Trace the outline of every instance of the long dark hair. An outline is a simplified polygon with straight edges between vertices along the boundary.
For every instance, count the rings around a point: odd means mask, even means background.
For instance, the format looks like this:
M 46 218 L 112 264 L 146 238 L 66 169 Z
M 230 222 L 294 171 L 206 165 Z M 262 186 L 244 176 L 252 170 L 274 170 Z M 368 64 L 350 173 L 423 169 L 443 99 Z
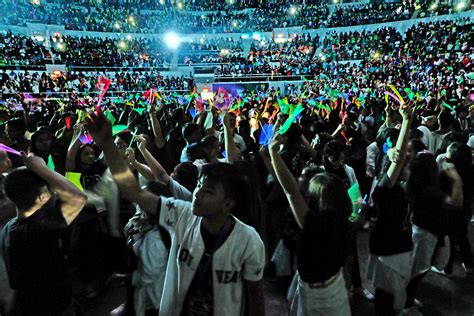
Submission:
M 342 242 L 340 251 L 340 255 L 345 256 L 350 252 L 352 239 L 354 237 L 349 220 L 349 217 L 352 211 L 352 204 L 342 180 L 338 176 L 326 172 L 314 175 L 310 181 L 308 189 L 309 202 L 310 210 L 307 215 L 304 223 L 302 236 L 307 235 L 312 235 L 315 229 L 320 233 L 326 234 Z
M 428 188 L 438 189 L 440 184 L 439 179 L 438 165 L 437 164 L 434 155 L 428 152 L 419 152 L 416 156 L 411 162 L 410 167 L 410 176 L 407 183 L 407 193 L 411 200 L 413 200 L 419 196 L 420 196 L 420 193 Z
M 314 209 L 322 215 L 328 215 L 347 220 L 351 213 L 352 209 L 352 204 L 345 187 L 341 179 L 335 175 L 326 172 L 314 175 L 309 182 L 308 191 L 308 196 L 310 200 L 311 209 Z
M 259 183 L 260 183 L 260 179 L 257 167 L 254 162 L 242 160 L 234 163 L 238 170 L 241 177 L 245 184 L 241 189 L 244 197 L 243 202 L 245 206 L 245 213 L 241 211 L 241 216 L 240 220 L 256 229 L 259 233 L 263 234 L 264 224 L 263 226 L 265 212 L 264 205 Z

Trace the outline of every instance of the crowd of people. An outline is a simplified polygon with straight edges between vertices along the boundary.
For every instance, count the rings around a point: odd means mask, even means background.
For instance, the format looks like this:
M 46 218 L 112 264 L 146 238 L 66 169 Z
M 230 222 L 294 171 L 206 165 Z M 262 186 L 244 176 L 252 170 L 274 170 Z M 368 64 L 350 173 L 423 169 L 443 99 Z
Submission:
M 71 93 L 76 92 L 83 94 L 92 94 L 96 89 L 97 79 L 100 74 L 107 75 L 107 72 L 78 72 L 70 71 L 62 72 L 58 75 L 49 75 L 45 72 L 31 72 L 27 71 L 19 72 L 13 72 L 1 71 L 0 76 L 0 92 L 4 99 L 16 98 L 20 95 L 27 94 L 33 98 L 48 97 L 68 97 Z M 158 70 L 152 70 L 148 71 L 119 71 L 110 73 L 112 81 L 108 91 L 115 92 L 142 92 L 151 89 L 156 89 L 166 91 L 176 91 L 183 92 L 192 90 L 194 86 L 194 81 L 191 75 L 187 77 L 181 76 L 163 76 Z
M 366 24 L 372 24 L 410 19 L 415 10 L 415 4 L 408 2 L 393 2 L 391 3 L 383 3 L 375 4 L 371 3 L 367 4 L 350 6 L 338 7 L 331 16 L 328 24 L 333 27 L 348 26 Z
M 156 67 L 169 64 L 172 54 L 169 50 L 165 49 L 161 40 L 155 39 L 125 38 L 113 39 L 108 38 L 104 39 L 89 37 L 77 37 L 54 35 L 48 39 L 18 35 L 8 32 L 0 35 L 0 66 L 28 66 L 61 63 L 71 66 L 100 66 L 123 67 Z
M 63 102 L 23 99 L 18 107 L 2 108 L 1 161 L 3 180 L 2 208 L 4 277 L 10 281 L 2 284 L 2 308 L 29 315 L 52 312 L 73 316 L 73 310 L 80 310 L 77 298 L 94 298 L 101 287 L 97 276 L 105 272 L 112 282 L 126 285 L 127 301 L 113 312 L 117 315 L 160 313 L 167 315 L 194 312 L 238 314 L 244 309 L 263 316 L 262 273 L 293 276 L 288 305 L 299 315 L 350 315 L 349 291 L 373 303 L 376 315 L 390 315 L 403 310 L 416 310 L 417 288 L 428 271 L 451 274 L 458 242 L 465 271 L 472 274 L 473 264 L 467 232 L 471 209 L 474 113 L 471 87 L 457 79 L 470 64 L 457 63 L 454 77 L 443 77 L 443 66 L 427 70 L 426 77 L 385 69 L 369 80 L 340 75 L 337 81 L 323 77 L 284 89 L 261 91 L 218 91 L 213 102 L 204 101 L 194 93 L 169 95 L 151 90 L 130 98 L 108 98 L 103 78 L 98 80 L 101 104 L 96 110 L 96 99 L 78 96 Z M 355 235 L 362 225 L 370 229 L 368 276 L 375 289 L 374 295 L 362 287 Z M 82 286 L 72 288 L 68 275 L 75 270 Z M 441 75 L 433 81 L 427 78 L 434 73 Z M 384 101 L 386 91 L 396 95 Z M 241 293 L 253 297 L 246 301 Z M 11 302 L 11 288 L 16 291 Z
M 0 35 L 0 66 L 13 68 L 17 66 L 41 66 L 45 64 L 64 64 L 71 68 L 89 66 L 148 68 L 169 68 L 174 52 L 164 45 L 163 39 L 156 38 L 150 39 L 123 37 L 115 39 L 105 38 L 63 36 L 59 34 L 54 35 L 47 39 L 20 35 L 7 32 Z M 226 37 L 208 38 L 203 37 L 198 40 L 184 41 L 180 43 L 178 54 L 178 64 L 207 63 L 216 63 L 231 62 L 228 56 L 237 53 L 243 53 L 243 46 L 241 41 Z
M 317 35 L 312 37 L 308 34 L 298 36 L 283 44 L 278 44 L 273 41 L 268 41 L 262 46 L 258 44 L 253 46 L 249 56 L 243 59 L 240 53 L 230 64 L 220 65 L 215 72 L 219 76 L 227 76 L 236 78 L 251 74 L 265 74 L 269 76 L 284 76 L 303 75 L 314 76 L 322 73 L 326 75 L 348 74 L 368 77 L 379 76 L 380 70 L 398 68 L 401 72 L 421 74 L 428 68 L 444 65 L 443 71 L 451 75 L 457 62 L 466 62 L 470 57 L 471 52 L 469 46 L 472 23 L 467 19 L 461 19 L 457 21 L 444 21 L 432 23 L 420 23 L 408 29 L 404 36 L 394 28 L 381 28 L 371 32 L 356 32 L 327 34 L 322 41 Z M 388 76 L 392 75 L 393 71 L 384 73 Z M 350 63 L 340 63 L 348 59 Z M 425 35 L 420 38 L 419 34 Z
M 84 6 L 83 1 L 73 3 L 67 2 L 51 3 L 1 0 L 0 8 L 5 13 L 0 19 L 0 24 L 13 25 L 23 25 L 28 22 L 64 25 L 66 29 L 86 31 L 123 33 L 165 33 L 171 30 L 182 33 L 194 33 L 198 32 L 217 33 L 260 31 L 271 31 L 275 28 L 299 26 L 309 29 L 379 23 L 411 19 L 415 11 L 422 17 L 453 12 L 452 6 L 443 3 L 436 6 L 428 6 L 423 0 L 421 5 L 411 1 L 378 4 L 350 5 L 338 6 L 333 13 L 329 14 L 328 4 L 324 1 L 306 1 L 302 4 L 296 5 L 289 1 L 268 2 L 264 1 L 215 1 L 204 4 L 200 1 L 170 3 L 166 0 L 159 3 L 151 2 L 145 5 L 137 5 L 135 1 L 121 3 L 101 1 L 92 6 Z M 456 11 L 468 9 L 467 5 Z
M 469 233 L 474 189 L 474 93 L 472 85 L 472 21 L 464 20 L 416 24 L 403 35 L 395 29 L 383 27 L 371 32 L 332 33 L 323 38 L 309 34 L 295 35 L 287 42 L 255 41 L 248 52 L 243 51 L 241 42 L 223 38 L 185 43 L 182 50 L 204 53 L 186 56 L 188 62 L 225 62 L 217 67 L 217 77 L 247 78 L 258 74 L 286 78 L 298 75 L 299 81 L 288 82 L 278 88 L 244 89 L 234 84 L 217 88 L 210 98 L 198 93 L 193 77 L 164 77 L 159 70 L 79 71 L 70 66 L 152 67 L 170 59 L 161 42 L 136 39 L 119 40 L 55 36 L 43 41 L 9 33 L 0 36 L 0 63 L 35 67 L 50 59 L 69 65 L 65 72 L 0 70 L 0 314 L 10 316 L 86 315 L 89 302 L 116 287 L 123 287 L 126 294 L 111 315 L 265 315 L 263 281 L 285 280 L 287 314 L 300 316 L 353 314 L 359 299 L 373 304 L 374 315 L 421 315 L 420 288 L 429 272 L 448 277 L 461 269 L 460 278 L 474 273 Z M 249 0 L 235 5 L 265 11 L 269 19 L 252 21 L 261 28 L 281 22 L 285 0 L 273 4 Z M 74 0 L 75 5 L 92 5 L 89 14 L 117 4 L 151 6 L 151 0 Z M 352 13 L 357 24 L 376 22 L 380 8 L 362 7 L 368 20 Z M 206 8 L 203 1 L 182 2 L 186 8 Z M 320 1 L 307 1 L 304 10 L 321 10 Z M 360 243 L 361 229 L 370 233 L 368 244 Z M 408 5 L 390 18 L 405 18 Z M 216 0 L 209 5 L 218 8 L 231 4 Z M 315 25 L 326 22 L 316 17 L 305 17 Z M 16 4 L 34 17 L 29 4 Z M 366 268 L 359 257 L 369 252 Z M 374 293 L 362 285 L 368 280 Z M 297 21 L 298 10 L 287 26 Z M 65 5 L 67 1 L 59 0 L 51 5 Z M 46 10 L 43 4 L 35 10 Z

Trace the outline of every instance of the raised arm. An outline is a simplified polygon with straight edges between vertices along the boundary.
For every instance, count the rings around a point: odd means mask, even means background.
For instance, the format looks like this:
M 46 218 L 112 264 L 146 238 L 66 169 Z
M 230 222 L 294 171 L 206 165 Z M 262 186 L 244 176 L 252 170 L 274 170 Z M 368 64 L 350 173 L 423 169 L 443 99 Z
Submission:
M 302 195 L 295 179 L 278 152 L 280 144 L 282 144 L 282 136 L 276 136 L 269 145 L 269 150 L 273 169 L 278 180 L 278 181 L 283 189 L 288 200 L 294 216 L 299 226 L 303 227 L 309 208 Z
M 76 124 L 74 127 L 74 133 L 71 140 L 70 146 L 69 146 L 66 158 L 66 172 L 72 172 L 75 170 L 76 166 L 76 158 L 78 150 L 80 146 L 79 136 L 81 132 L 81 125 Z
M 160 182 L 164 184 L 168 184 L 171 178 L 166 171 L 162 166 L 153 156 L 149 151 L 146 146 L 147 142 L 146 138 L 142 136 L 137 136 L 136 140 L 138 144 L 138 148 L 142 154 L 155 179 Z
M 142 210 L 150 214 L 155 215 L 158 211 L 158 206 L 160 202 L 160 197 L 155 195 L 150 192 L 141 189 L 137 181 L 127 163 L 120 154 L 118 149 L 114 143 L 112 132 L 112 124 L 105 116 L 101 110 L 98 114 L 92 113 L 87 128 L 96 143 L 102 150 L 113 177 L 125 199 L 138 204 Z
M 224 136 L 225 150 L 227 154 L 227 161 L 228 163 L 232 163 L 236 161 L 241 160 L 241 156 L 235 144 L 233 135 L 234 131 L 232 127 L 230 126 L 230 122 L 229 113 L 226 113 L 223 120 L 224 130 Z
M 317 152 L 309 142 L 303 134 L 301 135 L 301 139 L 305 149 L 310 156 L 315 162 L 317 159 Z
M 150 115 L 151 124 L 154 135 L 155 143 L 158 149 L 162 149 L 165 145 L 165 141 L 163 135 L 161 125 L 157 117 L 157 113 L 155 110 L 154 112 L 150 112 L 149 117 Z
M 396 145 L 395 149 L 398 153 L 401 158 L 394 162 L 392 162 L 387 172 L 391 187 L 396 183 L 404 165 L 404 158 L 406 155 L 408 141 L 409 131 L 412 115 L 412 109 L 410 103 L 400 107 L 400 113 L 403 119 L 399 136 Z
M 127 161 L 131 167 L 135 168 L 138 172 L 140 174 L 148 181 L 152 181 L 156 180 L 149 166 L 143 164 L 136 160 L 135 152 L 133 148 L 127 148 L 126 153 L 126 157 Z
M 49 169 L 43 159 L 39 157 L 31 155 L 27 156 L 23 151 L 22 154 L 24 162 L 27 168 L 31 170 L 46 181 L 53 191 L 57 193 L 61 204 L 61 212 L 67 224 L 70 225 L 80 212 L 87 202 L 87 198 L 85 194 L 77 188 L 74 184 L 58 173 Z

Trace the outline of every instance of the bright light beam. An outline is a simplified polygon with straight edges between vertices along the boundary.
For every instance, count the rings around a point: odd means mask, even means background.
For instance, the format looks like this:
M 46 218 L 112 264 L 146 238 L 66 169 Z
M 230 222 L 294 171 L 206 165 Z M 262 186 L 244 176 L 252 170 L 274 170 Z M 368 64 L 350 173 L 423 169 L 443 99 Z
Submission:
M 176 33 L 172 32 L 165 34 L 164 40 L 166 44 L 169 48 L 175 49 L 179 47 L 180 43 L 180 38 Z

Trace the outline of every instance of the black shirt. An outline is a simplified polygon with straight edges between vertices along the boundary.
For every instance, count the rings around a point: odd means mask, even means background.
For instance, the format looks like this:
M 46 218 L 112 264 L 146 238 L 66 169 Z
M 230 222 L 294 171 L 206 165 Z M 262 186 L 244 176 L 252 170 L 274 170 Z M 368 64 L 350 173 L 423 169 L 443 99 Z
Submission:
M 413 206 L 413 215 L 412 219 L 413 223 L 419 227 L 423 228 L 440 237 L 447 235 L 449 228 L 450 217 L 444 202 L 445 195 L 441 190 L 434 187 L 426 187 L 414 197 Z
M 34 315 L 40 312 L 58 312 L 69 306 L 72 300 L 72 291 L 65 256 L 61 245 L 60 236 L 61 230 L 67 227 L 67 223 L 62 215 L 59 202 L 54 202 L 52 198 L 51 201 L 33 214 L 27 218 L 15 218 L 8 222 L 2 233 L 2 252 L 5 258 L 10 285 L 16 291 L 14 307 L 19 306 L 26 315 Z
M 350 180 L 347 173 L 345 168 L 343 164 L 339 169 L 332 169 L 330 165 L 329 167 L 329 164 L 324 165 L 326 173 L 327 172 L 333 174 L 337 176 L 342 180 L 344 185 L 347 191 L 350 187 Z
M 340 219 L 330 215 L 321 215 L 310 209 L 306 217 L 303 229 L 298 241 L 297 256 L 297 269 L 302 280 L 309 283 L 319 283 L 328 280 L 337 273 L 344 264 L 344 262 L 349 252 L 349 247 L 352 234 L 352 230 L 349 225 L 349 221 L 345 218 Z
M 216 235 L 209 232 L 201 225 L 200 229 L 205 247 L 204 254 L 200 262 L 197 270 L 194 276 L 183 305 L 182 316 L 213 316 L 213 306 L 214 302 L 213 291 L 212 264 L 212 257 L 215 252 L 227 239 L 230 235 L 235 225 L 235 222 L 232 217 L 228 218 L 233 220 L 231 228 L 225 233 Z
M 412 232 L 409 218 L 409 209 L 408 211 L 409 200 L 407 195 L 403 188 L 397 184 L 392 187 L 389 186 L 389 180 L 386 173 L 380 180 L 375 189 L 373 195 L 374 202 L 377 212 L 377 223 L 369 239 L 369 243 L 370 253 L 379 256 L 385 256 L 397 254 L 412 250 Z
M 81 167 L 76 168 L 75 172 L 77 172 L 81 173 L 81 177 L 80 180 L 81 184 L 85 190 L 92 190 L 97 183 L 101 181 L 101 177 L 106 170 L 107 166 L 103 164 L 100 160 L 97 160 L 90 168 L 86 169 L 80 168 Z

